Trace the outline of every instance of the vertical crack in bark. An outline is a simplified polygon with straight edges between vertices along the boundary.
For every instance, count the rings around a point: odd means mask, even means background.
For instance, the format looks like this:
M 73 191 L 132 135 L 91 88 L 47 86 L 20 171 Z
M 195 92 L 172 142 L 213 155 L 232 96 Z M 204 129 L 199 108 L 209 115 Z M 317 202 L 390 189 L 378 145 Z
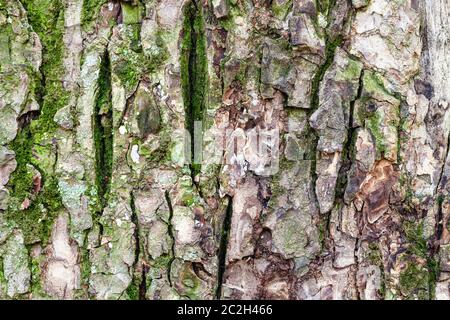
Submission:
M 181 59 L 181 71 L 183 98 L 185 107 L 186 121 L 186 127 L 190 135 L 190 148 L 191 174 L 195 182 L 195 177 L 200 171 L 202 165 L 198 163 L 197 144 L 201 142 L 197 140 L 195 134 L 202 134 L 197 132 L 195 126 L 196 122 L 203 122 L 203 118 L 205 109 L 206 97 L 207 73 L 206 41 L 205 36 L 205 29 L 201 6 L 194 0 L 186 6 L 184 13 L 183 32 Z
M 169 210 L 169 216 L 167 224 L 168 224 L 168 231 L 169 235 L 172 240 L 171 248 L 171 252 L 172 256 L 170 262 L 168 263 L 167 270 L 167 275 L 169 284 L 172 288 L 171 272 L 171 268 L 172 264 L 175 259 L 175 238 L 173 232 L 172 220 L 173 218 L 173 208 L 170 197 L 169 191 L 165 191 L 165 197 Z
M 342 161 L 342 165 L 339 171 L 338 176 L 336 187 L 335 196 L 335 203 L 343 199 L 348 181 L 347 180 L 347 174 L 351 168 L 352 162 L 352 154 L 354 147 L 354 135 L 357 128 L 353 126 L 354 118 L 354 110 L 356 101 L 360 100 L 361 96 L 362 96 L 363 86 L 364 68 L 361 72 L 359 79 L 359 83 L 356 97 L 350 102 L 349 116 L 347 136 L 344 146 L 343 150 Z
M 447 145 L 444 158 L 443 159 L 443 165 L 440 172 L 440 176 L 437 185 L 435 193 L 437 196 L 436 228 L 434 236 L 429 243 L 429 249 L 427 257 L 427 264 L 429 271 L 429 286 L 430 298 L 435 298 L 435 288 L 438 281 L 439 269 L 439 260 L 435 258 L 438 256 L 439 258 L 440 243 L 444 229 L 444 220 L 443 207 L 445 196 L 443 193 L 445 187 L 445 183 L 443 181 L 445 171 L 446 161 L 449 156 L 450 152 L 450 133 L 447 139 Z
M 320 92 L 320 86 L 324 77 L 326 72 L 333 63 L 337 47 L 341 45 L 343 38 L 340 34 L 334 37 L 326 30 L 325 35 L 325 60 L 323 64 L 319 66 L 319 68 L 312 80 L 311 89 L 310 109 L 308 114 L 308 118 L 319 108 L 320 100 L 319 96 Z M 316 167 L 317 163 L 317 147 L 319 138 L 316 132 L 312 129 L 310 131 L 313 136 L 311 149 L 311 153 L 308 158 L 311 162 L 311 168 L 312 186 L 317 203 L 316 185 L 317 179 Z M 328 213 L 325 218 L 326 222 L 322 221 L 324 217 L 320 216 L 320 225 L 325 225 L 325 234 L 322 240 L 322 249 L 327 238 L 326 232 L 329 230 L 329 224 L 330 214 Z M 335 0 L 328 3 L 327 12 L 328 20 L 330 20 L 331 14 L 335 4 Z M 319 4 L 316 0 L 317 4 Z
M 355 290 L 356 296 L 356 300 L 361 300 L 361 294 L 358 287 L 358 271 L 360 262 L 357 253 L 360 243 L 360 236 L 356 239 L 355 243 L 354 252 L 355 265 L 355 269 L 353 273 Z
M 442 167 L 441 167 L 439 179 L 436 188 L 435 193 L 439 193 L 439 189 L 441 189 L 445 187 L 445 183 L 443 183 L 443 180 L 445 171 L 446 161 L 450 154 L 450 134 L 449 132 L 447 139 L 447 143 L 446 148 L 444 152 L 443 163 Z
M 111 68 L 108 51 L 106 50 L 102 59 L 98 83 L 98 90 L 93 118 L 94 128 L 95 162 L 96 184 L 98 194 L 98 198 L 100 203 L 99 214 L 101 215 L 104 208 L 106 206 L 112 172 L 112 163 L 113 141 L 112 127 L 111 78 Z
M 344 198 L 345 190 L 347 186 L 348 180 L 347 174 L 352 166 L 352 152 L 355 147 L 354 142 L 355 144 L 354 137 L 356 129 L 353 124 L 354 120 L 354 113 L 355 103 L 362 97 L 363 87 L 364 69 L 362 69 L 360 74 L 357 93 L 354 99 L 350 103 L 348 130 L 347 139 L 344 145 L 343 163 L 339 171 L 337 183 L 335 200 Z M 360 245 L 362 234 L 361 227 L 358 231 L 358 236 L 355 241 L 354 253 L 355 265 L 354 277 L 355 285 L 355 291 L 357 296 L 357 300 L 361 300 L 361 294 L 358 287 L 357 275 L 359 268 L 360 261 L 358 255 L 358 249 Z M 360 219 L 358 216 L 358 220 Z
M 223 279 L 226 268 L 226 262 L 227 250 L 231 225 L 231 221 L 233 210 L 233 201 L 232 197 L 228 196 L 228 204 L 226 212 L 222 226 L 222 231 L 220 237 L 220 242 L 218 256 L 218 278 L 216 294 L 216 299 L 220 300 L 221 299 Z
M 147 270 L 145 265 L 143 262 L 141 267 L 142 269 L 139 283 L 135 272 L 139 263 L 141 252 L 140 230 L 139 223 L 136 211 L 135 202 L 135 198 L 133 192 L 130 192 L 130 205 L 132 214 L 131 219 L 135 227 L 133 236 L 135 240 L 135 260 L 132 267 L 133 275 L 133 280 L 130 286 L 136 286 L 138 291 L 138 296 L 137 296 L 139 300 L 145 300 L 147 288 L 146 283 Z

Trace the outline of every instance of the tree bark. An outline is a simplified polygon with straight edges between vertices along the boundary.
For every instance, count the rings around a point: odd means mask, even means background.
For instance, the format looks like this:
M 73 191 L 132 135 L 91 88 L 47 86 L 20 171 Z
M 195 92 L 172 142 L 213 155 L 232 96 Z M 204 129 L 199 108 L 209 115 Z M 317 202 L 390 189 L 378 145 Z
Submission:
M 0 0 L 0 299 L 450 299 L 450 35 L 450 0 Z

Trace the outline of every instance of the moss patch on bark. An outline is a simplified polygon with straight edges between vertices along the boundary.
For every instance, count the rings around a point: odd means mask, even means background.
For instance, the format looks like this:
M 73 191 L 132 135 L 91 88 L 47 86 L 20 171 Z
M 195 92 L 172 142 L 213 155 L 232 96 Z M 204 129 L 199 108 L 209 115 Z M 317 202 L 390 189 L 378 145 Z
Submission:
M 191 136 L 191 161 L 194 162 L 194 125 L 196 121 L 203 122 L 206 100 L 206 89 L 208 84 L 205 27 L 203 18 L 202 9 L 194 0 L 186 6 L 184 14 L 181 60 L 181 74 L 183 95 L 186 117 L 186 127 Z M 191 167 L 193 176 L 200 172 L 201 165 L 192 163 Z

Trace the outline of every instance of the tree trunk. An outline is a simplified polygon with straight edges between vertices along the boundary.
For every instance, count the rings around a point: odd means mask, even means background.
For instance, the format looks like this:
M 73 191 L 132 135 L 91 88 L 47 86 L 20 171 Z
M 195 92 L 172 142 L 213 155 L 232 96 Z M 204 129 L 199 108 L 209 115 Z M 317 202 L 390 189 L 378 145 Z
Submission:
M 450 299 L 450 76 L 450 0 L 4 0 L 0 0 L 0 299 Z

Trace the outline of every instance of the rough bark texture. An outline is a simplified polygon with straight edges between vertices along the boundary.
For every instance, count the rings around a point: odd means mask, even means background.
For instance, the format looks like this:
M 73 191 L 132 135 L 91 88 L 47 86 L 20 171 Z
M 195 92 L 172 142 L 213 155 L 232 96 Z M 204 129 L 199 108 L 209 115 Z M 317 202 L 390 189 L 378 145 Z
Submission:
M 0 0 L 0 299 L 450 299 L 450 37 L 450 0 L 23 0 Z M 252 142 L 264 132 L 279 132 L 278 139 L 267 140 L 262 151 Z M 217 137 L 228 138 L 230 131 L 236 147 L 220 149 L 214 142 Z M 184 129 L 195 136 L 198 123 L 202 123 L 201 146 L 184 137 Z

